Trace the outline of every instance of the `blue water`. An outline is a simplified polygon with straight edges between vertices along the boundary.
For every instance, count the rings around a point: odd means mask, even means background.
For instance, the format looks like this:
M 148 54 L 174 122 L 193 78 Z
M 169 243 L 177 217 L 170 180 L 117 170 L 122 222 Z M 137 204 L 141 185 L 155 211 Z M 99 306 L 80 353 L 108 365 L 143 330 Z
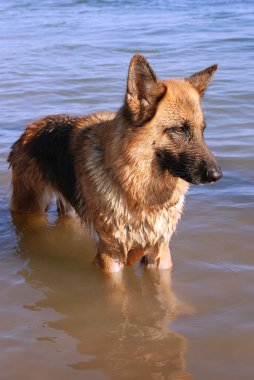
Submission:
M 254 191 L 254 5 L 253 1 L 155 1 L 80 1 L 68 0 L 50 1 L 0 0 L 0 108 L 1 112 L 0 125 L 0 283 L 1 340 L 0 366 L 3 379 L 23 379 L 33 375 L 37 379 L 163 379 L 252 380 L 254 375 L 253 352 L 254 306 L 254 257 L 253 253 Z M 48 222 L 41 225 L 36 218 L 31 221 L 13 220 L 8 209 L 11 177 L 6 161 L 10 147 L 28 123 L 44 115 L 60 113 L 82 114 L 103 109 L 115 111 L 121 106 L 124 96 L 129 61 L 135 52 L 144 53 L 160 78 L 186 76 L 218 62 L 219 69 L 203 101 L 207 122 L 206 140 L 223 169 L 224 178 L 210 187 L 192 187 L 187 198 L 185 212 L 171 246 L 174 265 L 170 283 L 151 277 L 137 268 L 125 270 L 125 289 L 119 298 L 105 284 L 105 279 L 90 266 L 92 254 L 82 231 L 56 219 L 55 209 L 50 210 Z

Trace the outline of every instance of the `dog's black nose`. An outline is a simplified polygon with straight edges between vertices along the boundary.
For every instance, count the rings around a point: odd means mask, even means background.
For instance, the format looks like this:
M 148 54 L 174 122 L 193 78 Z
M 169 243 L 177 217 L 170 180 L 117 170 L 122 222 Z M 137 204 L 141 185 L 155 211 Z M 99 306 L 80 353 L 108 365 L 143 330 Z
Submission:
M 222 171 L 219 167 L 215 168 L 216 167 L 210 167 L 212 168 L 208 168 L 206 172 L 206 176 L 208 181 L 210 182 L 214 182 L 218 180 L 223 177 L 223 175 Z

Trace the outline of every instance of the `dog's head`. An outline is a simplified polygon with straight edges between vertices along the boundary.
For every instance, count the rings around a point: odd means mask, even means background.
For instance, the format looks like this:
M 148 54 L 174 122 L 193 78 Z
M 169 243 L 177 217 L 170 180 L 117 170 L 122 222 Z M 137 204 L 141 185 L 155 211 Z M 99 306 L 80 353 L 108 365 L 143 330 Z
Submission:
M 190 183 L 196 184 L 211 183 L 216 181 L 222 177 L 222 172 L 216 160 L 204 142 L 205 119 L 202 112 L 201 103 L 202 97 L 214 74 L 217 69 L 217 64 L 184 79 L 158 80 L 154 72 L 145 58 L 140 55 L 135 55 L 132 59 L 130 64 L 127 83 L 127 90 L 124 105 L 122 109 L 123 115 L 128 124 L 132 129 L 131 133 L 135 135 L 140 134 L 145 138 L 144 143 L 150 146 L 150 152 L 153 152 L 154 160 L 160 169 L 169 171 L 175 177 L 179 177 Z

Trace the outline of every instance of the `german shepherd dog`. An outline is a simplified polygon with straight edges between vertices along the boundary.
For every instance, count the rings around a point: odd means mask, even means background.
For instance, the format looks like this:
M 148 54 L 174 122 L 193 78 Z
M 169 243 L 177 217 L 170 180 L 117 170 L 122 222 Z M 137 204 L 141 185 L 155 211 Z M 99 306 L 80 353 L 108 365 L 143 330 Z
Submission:
M 214 157 L 205 144 L 203 133 L 206 125 L 201 106 L 202 97 L 217 68 L 217 64 L 184 79 L 159 80 L 146 59 L 141 55 L 135 55 L 130 62 L 124 103 L 118 112 L 99 112 L 84 116 L 56 115 L 43 118 L 27 126 L 25 131 L 12 147 L 8 160 L 12 169 L 12 178 L 13 192 L 11 202 L 11 211 L 22 213 L 44 213 L 50 205 L 53 194 L 56 195 L 58 209 L 60 214 L 68 214 L 73 210 L 88 227 L 97 242 L 97 254 L 93 262 L 107 273 L 116 272 L 140 259 L 143 264 L 149 267 L 168 268 L 172 266 L 169 248 L 169 241 L 183 210 L 184 197 L 189 184 L 213 183 L 222 177 L 222 172 Z

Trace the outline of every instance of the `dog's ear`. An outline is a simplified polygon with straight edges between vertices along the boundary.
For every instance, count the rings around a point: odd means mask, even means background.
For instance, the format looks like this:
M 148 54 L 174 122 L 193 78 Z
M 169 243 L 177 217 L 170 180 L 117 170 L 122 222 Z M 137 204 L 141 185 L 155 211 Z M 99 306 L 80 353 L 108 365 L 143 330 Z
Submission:
M 203 95 L 206 89 L 212 80 L 215 73 L 218 67 L 217 63 L 216 65 L 211 66 L 202 71 L 196 73 L 189 77 L 184 79 L 187 81 L 198 91 L 201 96 Z
M 166 88 L 162 82 L 158 81 L 156 75 L 146 59 L 141 55 L 135 55 L 132 59 L 130 63 L 127 82 L 127 89 L 124 108 L 126 115 L 130 121 L 136 125 L 141 125 L 152 118 L 156 111 L 157 105 L 166 92 Z

